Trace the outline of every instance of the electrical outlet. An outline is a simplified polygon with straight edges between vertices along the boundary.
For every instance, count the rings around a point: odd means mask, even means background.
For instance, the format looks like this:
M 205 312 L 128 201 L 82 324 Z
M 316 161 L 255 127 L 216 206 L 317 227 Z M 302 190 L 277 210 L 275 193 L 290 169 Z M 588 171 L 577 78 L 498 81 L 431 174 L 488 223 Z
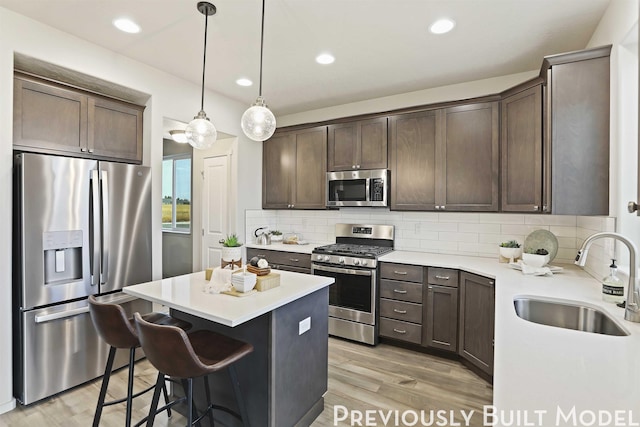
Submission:
M 312 318 L 308 317 L 299 322 L 299 335 L 301 335 L 311 329 L 311 319 Z

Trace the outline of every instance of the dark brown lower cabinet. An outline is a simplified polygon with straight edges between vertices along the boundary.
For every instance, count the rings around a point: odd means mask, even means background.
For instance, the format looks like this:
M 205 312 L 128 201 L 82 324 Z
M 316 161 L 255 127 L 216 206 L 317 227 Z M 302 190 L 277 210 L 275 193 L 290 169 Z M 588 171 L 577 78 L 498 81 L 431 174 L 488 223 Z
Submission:
M 427 295 L 425 327 L 425 333 L 423 339 L 423 345 L 453 352 L 457 350 L 458 303 L 458 289 L 456 288 L 428 284 L 427 289 Z
M 460 276 L 459 336 L 458 347 L 458 354 L 462 357 L 488 375 L 493 376 L 495 304 L 495 291 L 494 280 L 466 272 L 462 272 Z

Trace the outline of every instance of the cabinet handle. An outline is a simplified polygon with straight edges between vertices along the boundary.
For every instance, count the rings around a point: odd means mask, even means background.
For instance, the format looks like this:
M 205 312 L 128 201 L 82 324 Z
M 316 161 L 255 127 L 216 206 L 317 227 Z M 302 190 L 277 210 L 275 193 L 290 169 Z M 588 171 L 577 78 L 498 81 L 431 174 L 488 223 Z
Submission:
M 356 165 L 352 165 L 352 169 L 356 169 Z
M 406 314 L 407 312 L 407 310 L 399 310 L 394 308 L 393 310 L 395 313 L 402 314 Z
M 257 257 L 261 257 L 266 259 L 266 255 L 262 254 L 256 254 Z
M 393 292 L 395 293 L 402 294 L 406 294 L 407 292 L 406 290 L 402 290 L 394 289 Z
M 394 328 L 393 327 L 393 331 L 400 334 L 406 334 L 406 330 L 401 330 Z
M 90 153 L 93 153 L 95 151 L 92 149 L 88 149 L 89 154 Z
M 428 286 L 428 290 L 431 291 L 433 290 L 433 287 L 432 286 Z
M 293 258 L 288 259 L 293 262 L 299 262 L 299 259 Z
M 360 169 L 361 166 L 360 165 L 356 165 L 356 168 L 359 169 Z
M 292 203 L 291 208 L 294 208 L 296 206 L 293 204 Z
M 80 149 L 81 152 L 86 152 L 86 148 L 83 147 L 81 148 Z
M 489 281 L 490 286 L 491 285 L 494 285 L 494 281 Z
M 436 210 L 439 210 L 440 208 L 439 204 L 438 206 L 437 204 L 435 207 Z
M 548 207 L 547 205 L 543 205 L 542 209 L 545 213 L 546 212 L 548 211 Z
M 407 272 L 405 271 L 395 271 L 394 269 L 394 274 L 403 275 L 407 275 Z
M 534 205 L 533 208 L 534 211 L 538 211 L 539 207 L 538 205 Z
M 441 205 L 440 208 L 443 210 L 445 210 L 445 205 Z
M 436 275 L 435 277 L 436 279 L 445 280 L 449 280 L 450 278 L 450 276 L 446 276 Z

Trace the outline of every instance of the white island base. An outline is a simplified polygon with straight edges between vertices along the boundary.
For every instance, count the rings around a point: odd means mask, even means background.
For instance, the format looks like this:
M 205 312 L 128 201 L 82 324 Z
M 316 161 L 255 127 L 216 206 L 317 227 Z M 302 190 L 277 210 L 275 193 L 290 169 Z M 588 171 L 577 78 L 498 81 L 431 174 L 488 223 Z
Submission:
M 251 426 L 309 426 L 324 409 L 323 395 L 327 390 L 328 346 L 328 287 L 334 279 L 289 272 L 278 271 L 281 275 L 281 287 L 243 297 L 205 293 L 201 290 L 206 283 L 203 272 L 127 287 L 124 292 L 171 307 L 171 315 L 192 322 L 193 330 L 204 329 L 212 330 L 252 344 L 255 350 L 235 364 Z M 238 410 L 228 372 L 224 371 L 210 376 L 213 404 Z M 203 380 L 196 380 L 193 385 L 198 409 L 206 408 Z M 214 411 L 215 418 L 224 425 L 239 426 L 241 422 L 221 411 Z M 206 417 L 201 423 L 208 426 Z M 176 387 L 176 393 L 183 392 Z

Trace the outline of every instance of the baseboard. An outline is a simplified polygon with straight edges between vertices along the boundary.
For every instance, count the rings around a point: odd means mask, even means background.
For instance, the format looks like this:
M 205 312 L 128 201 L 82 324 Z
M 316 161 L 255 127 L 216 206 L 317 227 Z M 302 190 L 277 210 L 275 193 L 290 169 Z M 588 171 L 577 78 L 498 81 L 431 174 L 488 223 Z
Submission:
M 0 404 L 0 414 L 2 414 L 8 412 L 16 408 L 16 402 L 15 398 L 12 398 L 11 400 L 4 403 Z

